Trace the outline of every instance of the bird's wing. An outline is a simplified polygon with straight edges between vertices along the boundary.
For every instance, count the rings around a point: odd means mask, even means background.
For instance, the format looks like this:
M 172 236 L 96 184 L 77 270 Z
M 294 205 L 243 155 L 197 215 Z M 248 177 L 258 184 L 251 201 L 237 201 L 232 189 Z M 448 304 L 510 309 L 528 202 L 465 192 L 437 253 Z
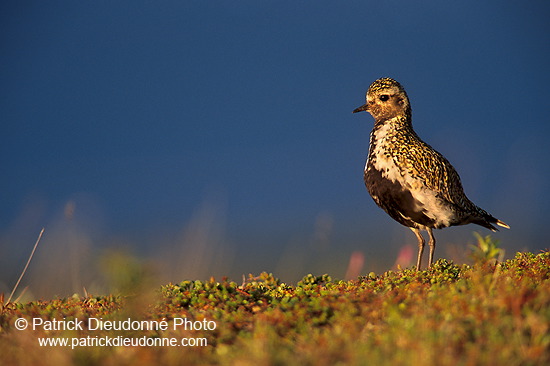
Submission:
M 409 181 L 417 188 L 426 188 L 434 192 L 441 199 L 445 201 L 454 208 L 457 218 L 458 224 L 470 223 L 474 223 L 496 231 L 494 224 L 502 227 L 509 228 L 507 224 L 497 219 L 470 201 L 464 193 L 462 184 L 459 176 L 454 168 L 446 158 L 430 146 L 419 139 L 416 135 L 408 136 L 407 144 L 398 145 L 398 150 L 392 151 L 393 158 L 396 164 L 401 170 L 401 175 L 410 177 Z
M 408 174 L 425 187 L 437 193 L 442 198 L 451 203 L 460 207 L 465 208 L 471 204 L 467 197 L 465 196 L 460 178 L 458 174 L 454 168 L 444 156 L 419 139 L 412 143 L 408 144 L 406 149 L 401 150 L 395 157 L 398 161 L 397 165 L 403 167 Z

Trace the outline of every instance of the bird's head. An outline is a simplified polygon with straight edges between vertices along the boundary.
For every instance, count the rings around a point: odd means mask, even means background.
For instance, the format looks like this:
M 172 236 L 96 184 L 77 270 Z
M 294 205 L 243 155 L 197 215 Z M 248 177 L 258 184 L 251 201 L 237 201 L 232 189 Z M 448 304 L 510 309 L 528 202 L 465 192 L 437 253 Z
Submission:
M 355 109 L 353 113 L 364 111 L 368 112 L 374 117 L 375 121 L 381 121 L 393 118 L 397 116 L 403 116 L 410 115 L 411 110 L 408 97 L 403 87 L 396 81 L 390 78 L 380 78 L 372 83 L 366 94 L 366 104 L 363 105 Z

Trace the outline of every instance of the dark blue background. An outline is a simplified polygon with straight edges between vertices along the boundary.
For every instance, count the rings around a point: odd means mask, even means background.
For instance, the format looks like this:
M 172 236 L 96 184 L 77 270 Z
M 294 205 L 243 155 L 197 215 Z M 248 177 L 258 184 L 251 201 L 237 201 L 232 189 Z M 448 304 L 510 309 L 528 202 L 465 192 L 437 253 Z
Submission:
M 352 115 L 351 110 L 364 103 L 364 93 L 373 80 L 387 75 L 403 83 L 413 104 L 413 123 L 419 135 L 451 161 L 459 172 L 469 198 L 513 228 L 496 234 L 509 256 L 521 249 L 536 251 L 549 246 L 545 225 L 550 214 L 549 163 L 550 8 L 546 1 L 384 2 L 207 1 L 47 2 L 20 1 L 0 4 L 0 150 L 2 177 L 0 185 L 0 249 L 3 286 L 11 288 L 41 227 L 46 226 L 46 234 L 28 279 L 35 292 L 77 291 L 94 281 L 103 248 L 122 247 L 152 262 L 170 280 L 253 273 L 265 270 L 290 281 L 311 272 L 343 277 L 352 251 L 365 254 L 364 272 L 388 270 L 403 246 L 415 246 L 415 237 L 376 207 L 363 187 L 362 172 L 373 118 L 368 115 Z M 475 241 L 472 231 L 489 234 L 484 228 L 469 226 L 436 232 L 440 245 L 435 255 L 461 260 L 460 252 Z M 37 285 L 45 277 L 58 286 Z

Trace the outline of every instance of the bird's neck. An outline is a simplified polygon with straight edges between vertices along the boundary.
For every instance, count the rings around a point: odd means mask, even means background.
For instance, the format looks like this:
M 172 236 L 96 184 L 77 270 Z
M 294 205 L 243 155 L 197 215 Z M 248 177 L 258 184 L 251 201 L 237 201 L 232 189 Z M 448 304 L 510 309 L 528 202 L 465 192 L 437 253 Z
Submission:
M 400 133 L 414 133 L 412 126 L 410 113 L 402 115 L 398 115 L 392 118 L 380 119 L 375 120 L 375 124 L 371 134 L 371 139 L 379 140 L 385 138 L 389 135 L 394 135 Z
M 388 119 L 375 121 L 375 125 L 370 135 L 369 160 L 372 160 L 376 154 L 383 152 L 388 153 L 396 148 L 396 141 L 400 141 L 407 140 L 412 137 L 413 139 L 416 138 L 416 134 L 413 130 L 410 115 L 399 115 Z

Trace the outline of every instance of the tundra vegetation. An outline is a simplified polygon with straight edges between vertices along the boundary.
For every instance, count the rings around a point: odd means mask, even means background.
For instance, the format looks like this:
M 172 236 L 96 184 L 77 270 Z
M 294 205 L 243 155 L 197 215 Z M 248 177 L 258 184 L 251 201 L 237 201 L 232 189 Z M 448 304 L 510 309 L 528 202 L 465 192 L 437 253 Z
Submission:
M 550 252 L 518 252 L 513 259 L 502 261 L 502 250 L 490 238 L 480 236 L 471 254 L 472 264 L 459 265 L 440 258 L 429 270 L 400 269 L 379 274 L 371 273 L 350 281 L 334 280 L 328 275 L 307 275 L 295 285 L 283 283 L 270 273 L 253 274 L 238 283 L 227 279 L 187 280 L 158 288 L 154 295 L 141 293 L 138 285 L 126 288 L 123 292 L 104 296 L 87 295 L 19 303 L 0 300 L 0 363 L 7 365 L 150 365 L 409 365 L 550 365 Z M 152 345 L 93 345 L 93 341 L 108 339 L 139 339 Z M 80 321 L 81 326 L 71 329 L 55 329 L 43 326 L 55 320 L 73 325 Z M 68 346 L 40 346 L 38 339 L 68 339 Z M 30 325 L 24 330 L 17 330 L 16 321 L 23 317 Z M 161 341 L 174 338 L 179 343 L 169 346 Z M 41 325 L 32 330 L 32 322 L 38 317 Z M 145 328 L 146 324 L 163 324 L 161 328 Z M 87 328 L 89 319 L 94 319 L 92 329 Z M 180 343 L 181 339 L 191 340 L 185 346 Z M 100 321 L 111 326 L 101 328 Z M 74 339 L 81 343 L 71 347 Z

